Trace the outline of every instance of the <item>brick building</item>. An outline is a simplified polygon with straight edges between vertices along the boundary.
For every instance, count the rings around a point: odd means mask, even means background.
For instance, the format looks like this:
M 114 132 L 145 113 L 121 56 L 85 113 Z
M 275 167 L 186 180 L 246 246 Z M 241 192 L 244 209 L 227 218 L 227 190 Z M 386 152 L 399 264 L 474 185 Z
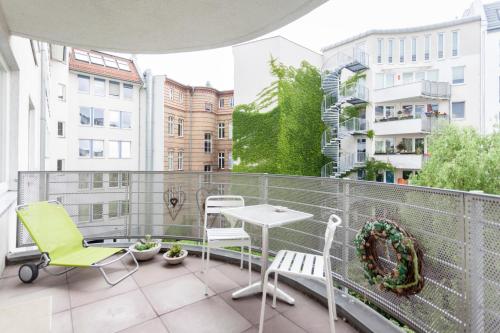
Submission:
M 164 107 L 164 169 L 170 171 L 226 171 L 232 169 L 232 131 L 233 91 L 219 91 L 211 87 L 194 87 L 181 84 L 165 77 L 163 93 Z

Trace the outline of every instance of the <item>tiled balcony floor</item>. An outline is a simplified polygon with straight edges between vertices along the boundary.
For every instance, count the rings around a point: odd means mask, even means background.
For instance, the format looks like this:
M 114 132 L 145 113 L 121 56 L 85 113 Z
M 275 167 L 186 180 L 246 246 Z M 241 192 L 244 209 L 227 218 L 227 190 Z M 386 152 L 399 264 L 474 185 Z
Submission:
M 180 266 L 166 266 L 160 254 L 152 261 L 140 263 L 140 269 L 133 276 L 113 287 L 108 286 L 98 271 L 93 269 L 78 269 L 56 278 L 41 270 L 37 280 L 32 284 L 23 284 L 17 277 L 18 265 L 7 266 L 0 280 L 0 307 L 52 295 L 52 332 L 73 332 L 78 333 L 93 332 L 153 332 L 157 333 L 206 332 L 222 333 L 227 332 L 257 332 L 261 298 L 257 296 L 236 300 L 231 299 L 231 293 L 248 283 L 248 271 L 233 265 L 217 261 L 211 261 L 211 268 L 209 272 L 209 297 L 204 296 L 203 274 L 200 273 L 201 261 L 199 257 L 188 257 Z M 327 309 L 305 295 L 282 284 L 281 286 L 296 299 L 296 305 L 292 306 L 279 302 L 276 309 L 271 308 L 269 298 L 266 313 L 265 332 L 309 332 L 314 333 L 329 332 Z M 124 273 L 125 269 L 132 269 L 130 264 L 117 262 L 110 269 L 112 279 Z M 340 319 L 336 323 L 336 329 L 339 333 L 356 332 L 351 326 Z M 253 280 L 259 280 L 259 275 L 254 272 Z

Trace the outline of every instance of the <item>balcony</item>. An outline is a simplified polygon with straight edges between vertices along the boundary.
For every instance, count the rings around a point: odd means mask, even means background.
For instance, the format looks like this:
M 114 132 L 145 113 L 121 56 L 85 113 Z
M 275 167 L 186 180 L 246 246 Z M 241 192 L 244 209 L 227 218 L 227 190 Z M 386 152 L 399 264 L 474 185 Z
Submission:
M 424 155 L 420 154 L 414 154 L 410 153 L 404 154 L 403 153 L 399 154 L 391 154 L 375 153 L 373 157 L 379 161 L 388 162 L 392 164 L 395 168 L 400 169 L 419 170 L 422 168 L 423 158 Z
M 423 101 L 431 99 L 442 100 L 446 100 L 450 98 L 451 93 L 450 84 L 447 82 L 440 82 L 425 80 L 421 81 L 374 90 L 373 95 L 373 103 L 385 103 L 409 101 Z
M 368 331 L 362 327 L 375 327 L 384 332 L 399 331 L 390 322 L 350 295 L 354 292 L 419 332 L 476 331 L 475 322 L 463 321 L 462 313 L 473 313 L 480 327 L 493 327 L 499 314 L 494 293 L 487 293 L 488 288 L 494 288 L 500 281 L 498 274 L 486 271 L 488 262 L 495 262 L 499 252 L 495 242 L 500 236 L 500 229 L 489 227 L 500 224 L 500 197 L 445 190 L 339 179 L 258 174 L 163 172 L 127 172 L 126 183 L 111 183 L 105 172 L 102 187 L 80 186 L 82 179 L 79 172 L 20 172 L 18 186 L 18 199 L 20 204 L 38 200 L 59 199 L 88 241 L 103 242 L 107 246 L 123 247 L 147 233 L 165 241 L 183 241 L 191 254 L 199 254 L 202 225 L 199 209 L 199 193 L 244 195 L 246 205 L 265 203 L 284 206 L 313 214 L 313 219 L 274 229 L 270 236 L 270 254 L 282 249 L 321 253 L 326 222 L 330 214 L 337 213 L 344 221 L 336 234 L 331 254 L 333 277 L 339 288 L 335 290 L 339 315 L 348 317 L 348 324 L 340 320 L 336 323 L 338 332 Z M 17 264 L 10 261 L 0 281 L 0 306 L 52 298 L 53 322 L 56 330 L 82 332 L 113 332 L 125 329 L 144 331 L 150 329 L 161 332 L 238 332 L 255 331 L 259 305 L 259 297 L 231 300 L 231 291 L 246 284 L 248 273 L 230 264 L 238 261 L 239 254 L 228 250 L 221 250 L 214 254 L 213 268 L 209 272 L 209 297 L 203 297 L 199 259 L 190 256 L 183 266 L 165 267 L 160 257 L 151 262 L 143 263 L 135 275 L 115 287 L 108 287 L 93 270 L 73 271 L 57 278 L 44 273 L 31 285 L 21 284 L 16 275 Z M 388 213 L 418 239 L 425 250 L 426 284 L 422 292 L 409 298 L 397 297 L 368 284 L 363 276 L 362 264 L 356 257 L 352 239 L 366 220 Z M 268 308 L 266 325 L 269 332 L 279 329 L 318 332 L 327 330 L 327 309 L 306 296 L 314 297 L 324 304 L 325 286 L 298 279 L 283 279 L 284 288 L 297 299 L 295 307 L 280 302 L 275 310 Z M 27 260 L 37 253 L 29 249 L 33 243 L 22 226 L 18 224 L 16 239 L 17 250 L 9 255 L 10 260 Z M 174 220 L 165 207 L 165 193 L 184 192 L 185 200 L 178 215 Z M 89 221 L 86 214 L 82 220 L 81 206 L 91 202 L 104 205 L 96 221 Z M 260 245 L 260 228 L 245 226 L 253 239 L 252 248 L 258 256 Z M 127 209 L 111 216 L 108 204 L 119 200 L 127 201 Z M 114 266 L 112 275 L 131 269 L 129 263 Z M 389 155 L 376 158 L 410 158 L 422 159 L 422 155 Z M 475 259 L 472 263 L 463 259 L 462 253 L 470 253 Z M 390 256 L 384 259 L 392 266 L 396 262 Z M 399 165 L 411 169 L 413 165 Z
M 388 135 L 392 135 L 416 133 L 430 133 L 439 129 L 449 124 L 449 116 L 444 114 L 432 115 L 423 114 L 420 118 L 414 118 L 414 116 L 402 117 L 398 117 L 396 116 L 387 118 L 377 119 L 373 125 L 373 129 L 376 134 L 381 136 Z

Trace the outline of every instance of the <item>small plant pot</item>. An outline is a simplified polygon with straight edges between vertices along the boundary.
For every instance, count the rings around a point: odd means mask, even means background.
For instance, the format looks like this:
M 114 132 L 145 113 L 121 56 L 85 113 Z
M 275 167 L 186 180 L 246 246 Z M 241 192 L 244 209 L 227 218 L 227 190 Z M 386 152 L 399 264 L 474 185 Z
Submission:
M 169 265 L 175 265 L 179 264 L 187 257 L 188 253 L 188 251 L 183 249 L 181 252 L 181 255 L 178 257 L 173 257 L 173 258 L 168 256 L 170 252 L 170 251 L 165 252 L 163 255 L 163 257 Z
M 158 254 L 161 248 L 161 244 L 159 241 L 156 246 L 150 249 L 142 251 L 135 249 L 135 246 L 137 243 L 130 246 L 129 249 L 137 260 L 140 261 L 146 261 L 151 259 L 155 257 L 154 256 Z

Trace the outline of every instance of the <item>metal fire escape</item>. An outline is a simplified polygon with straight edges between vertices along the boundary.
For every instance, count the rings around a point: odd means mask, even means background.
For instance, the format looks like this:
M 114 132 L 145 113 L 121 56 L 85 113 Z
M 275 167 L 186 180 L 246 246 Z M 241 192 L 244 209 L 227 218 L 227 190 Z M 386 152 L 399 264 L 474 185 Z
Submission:
M 332 161 L 323 166 L 321 172 L 322 177 L 333 177 L 337 178 L 346 174 L 358 165 L 359 159 L 356 153 L 343 152 L 341 149 L 341 143 L 344 138 L 367 129 L 360 118 L 352 118 L 343 123 L 340 123 L 340 114 L 344 104 L 356 105 L 368 102 L 368 91 L 366 87 L 359 82 L 349 86 L 341 87 L 341 77 L 344 69 L 348 70 L 353 73 L 357 73 L 368 69 L 368 55 L 364 52 L 358 49 L 353 49 L 352 55 L 348 55 L 344 53 L 339 53 L 329 58 L 323 67 L 322 74 L 322 88 L 324 92 L 324 99 L 322 105 L 322 120 L 327 126 L 327 130 L 324 131 L 322 138 L 321 146 L 323 154 L 332 159 Z

